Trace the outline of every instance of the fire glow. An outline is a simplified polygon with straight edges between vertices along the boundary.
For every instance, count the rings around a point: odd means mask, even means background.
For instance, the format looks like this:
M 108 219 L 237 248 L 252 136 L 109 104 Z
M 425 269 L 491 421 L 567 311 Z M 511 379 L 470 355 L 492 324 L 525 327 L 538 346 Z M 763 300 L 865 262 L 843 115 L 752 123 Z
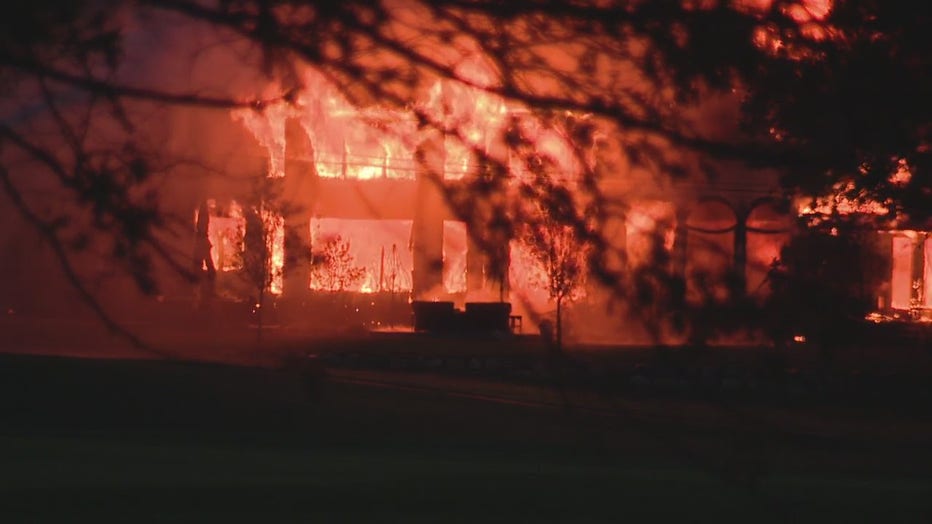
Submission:
M 280 295 L 283 291 L 283 277 L 285 253 L 284 246 L 284 219 L 280 216 L 275 215 L 269 212 L 265 212 L 263 220 L 267 228 L 268 242 L 270 246 L 270 261 L 269 291 L 275 295 Z
M 352 105 L 338 89 L 323 79 L 319 73 L 309 70 L 304 74 L 304 88 L 291 103 L 284 101 L 258 109 L 240 109 L 232 112 L 232 118 L 242 123 L 268 152 L 270 176 L 284 176 L 285 159 L 288 154 L 285 133 L 285 123 L 289 118 L 299 122 L 313 146 L 313 158 L 300 159 L 311 161 L 320 177 L 364 180 L 380 178 L 415 179 L 415 150 L 423 138 L 417 124 L 419 115 L 426 115 L 438 125 L 457 132 L 447 134 L 444 144 L 444 178 L 455 179 L 464 177 L 472 168 L 471 153 L 474 149 L 488 150 L 492 139 L 505 123 L 506 109 L 504 102 L 476 88 L 455 81 L 440 80 L 429 90 L 424 101 L 416 105 L 416 110 L 375 107 L 359 108 Z M 478 75 L 479 65 L 463 71 Z
M 340 289 L 328 281 L 325 267 L 311 273 L 310 289 L 318 291 L 343 291 L 363 293 L 410 293 L 412 289 L 413 254 L 409 247 L 411 235 L 412 220 L 391 220 L 316 218 L 311 223 L 312 250 L 319 253 L 327 240 L 338 237 L 347 244 L 352 265 L 363 270 L 361 278 Z M 444 263 L 443 282 L 444 293 L 453 295 L 466 292 L 466 231 L 464 222 L 444 221 L 443 244 L 443 259 Z
M 539 121 L 530 111 L 509 105 L 478 87 L 495 83 L 495 74 L 480 58 L 464 60 L 455 71 L 465 82 L 446 79 L 438 80 L 412 108 L 356 107 L 319 74 L 311 70 L 305 72 L 303 89 L 289 100 L 254 109 L 241 109 L 231 112 L 233 120 L 241 123 L 267 152 L 269 177 L 284 177 L 286 159 L 308 162 L 320 178 L 355 180 L 417 180 L 417 147 L 439 129 L 443 137 L 442 179 L 459 180 L 476 171 L 475 152 L 480 151 L 509 167 L 509 175 L 518 179 L 530 175 L 525 159 L 515 157 L 503 142 L 505 125 L 518 124 L 517 131 L 555 165 L 562 182 L 571 182 L 582 169 L 572 143 L 564 133 Z M 384 220 L 377 215 L 368 220 L 321 216 L 311 219 L 312 252 L 321 248 L 322 239 L 338 237 L 349 244 L 350 257 L 363 273 L 363 277 L 340 289 L 353 292 L 412 291 L 413 252 L 411 220 Z M 443 289 L 430 294 L 440 296 L 466 293 L 467 232 L 464 223 L 445 220 L 443 227 Z M 289 148 L 285 122 L 298 122 L 311 146 L 303 158 Z M 283 252 L 275 242 L 272 252 L 274 283 L 272 293 L 280 293 Z M 321 291 L 334 287 L 313 270 L 309 289 Z M 536 274 L 518 255 L 509 273 Z M 427 118 L 433 131 L 419 129 L 417 123 Z M 276 239 L 283 234 L 275 229 Z

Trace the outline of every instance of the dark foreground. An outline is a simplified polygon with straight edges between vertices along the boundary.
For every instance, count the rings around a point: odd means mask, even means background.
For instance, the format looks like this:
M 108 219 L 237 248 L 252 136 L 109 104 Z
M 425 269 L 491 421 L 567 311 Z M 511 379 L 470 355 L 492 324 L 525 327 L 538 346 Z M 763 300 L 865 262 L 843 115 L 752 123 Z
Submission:
M 836 409 L 600 396 L 591 392 L 483 380 L 373 371 L 337 370 L 321 381 L 298 369 L 260 369 L 207 364 L 5 356 L 0 359 L 0 406 L 4 415 L 0 444 L 0 519 L 4 522 L 64 522 L 89 520 L 219 522 L 529 522 L 710 521 L 927 522 L 932 516 L 932 418 L 915 405 Z

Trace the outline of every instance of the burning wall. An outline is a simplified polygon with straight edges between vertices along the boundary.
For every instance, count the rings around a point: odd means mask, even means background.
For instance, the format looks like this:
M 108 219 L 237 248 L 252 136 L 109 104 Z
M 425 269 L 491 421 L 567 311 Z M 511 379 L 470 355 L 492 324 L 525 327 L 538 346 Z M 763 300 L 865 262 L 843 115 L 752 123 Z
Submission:
M 347 243 L 354 264 L 363 270 L 363 276 L 344 290 L 365 293 L 381 292 L 400 293 L 410 293 L 413 289 L 412 274 L 414 263 L 410 246 L 413 220 L 388 219 L 315 218 L 310 223 L 313 252 L 320 252 L 327 240 L 338 237 Z M 461 222 L 443 221 L 443 293 L 450 294 L 464 293 L 466 289 L 465 273 L 466 241 L 465 225 Z M 318 274 L 313 274 L 309 285 L 311 289 L 323 291 L 332 290 L 330 285 Z
M 334 88 L 313 73 L 307 73 L 306 88 L 295 96 L 294 101 L 260 109 L 236 110 L 232 118 L 246 127 L 267 152 L 269 177 L 305 178 L 301 191 L 306 192 L 307 216 L 298 226 L 310 232 L 309 250 L 319 246 L 319 239 L 339 235 L 349 242 L 352 257 L 365 273 L 349 290 L 364 292 L 385 290 L 387 273 L 395 276 L 398 291 L 415 291 L 416 298 L 445 298 L 464 295 L 466 300 L 496 300 L 502 295 L 480 265 L 471 265 L 472 233 L 448 205 L 443 188 L 461 182 L 483 169 L 474 154 L 479 151 L 506 166 L 514 180 L 533 180 L 524 155 L 514 153 L 503 142 L 505 124 L 513 126 L 534 147 L 532 152 L 552 160 L 557 183 L 573 189 L 576 179 L 595 160 L 582 153 L 559 127 L 546 125 L 521 107 L 512 107 L 480 90 L 453 82 L 438 82 L 426 93 L 425 100 L 409 110 L 354 107 Z M 721 273 L 740 263 L 752 290 L 762 289 L 765 271 L 787 236 L 771 227 L 776 218 L 701 209 L 690 217 L 679 213 L 688 198 L 657 194 L 626 202 L 629 207 L 609 234 L 626 267 L 649 263 L 659 247 L 691 273 Z M 551 308 L 550 298 L 540 284 L 542 268 L 519 243 L 511 240 L 508 272 L 511 298 L 520 309 L 545 311 Z M 683 253 L 674 253 L 678 226 L 693 228 Z M 304 289 L 325 290 L 325 285 L 311 276 Z M 433 126 L 419 127 L 418 118 L 427 115 L 434 119 Z M 450 132 L 437 132 L 438 126 Z
M 411 280 L 406 286 L 422 296 L 437 298 L 466 291 L 468 229 L 445 203 L 443 184 L 458 181 L 479 169 L 474 151 L 481 150 L 520 175 L 526 170 L 520 159 L 513 158 L 494 140 L 500 140 L 508 111 L 504 102 L 476 88 L 450 81 L 439 81 L 426 92 L 425 99 L 411 110 L 355 107 L 318 75 L 308 72 L 305 87 L 294 103 L 283 103 L 260 110 L 234 110 L 233 119 L 243 124 L 267 151 L 269 177 L 285 177 L 289 163 L 305 162 L 311 181 L 301 190 L 313 194 L 301 199 L 317 227 L 330 230 L 320 235 L 339 235 L 351 242 L 354 255 L 366 269 L 366 277 L 353 289 L 370 290 L 378 287 L 374 260 L 382 260 L 381 252 L 393 246 L 398 258 Z M 528 122 L 521 131 L 537 140 L 543 153 L 558 159 L 569 173 L 575 161 L 564 137 Z M 418 127 L 417 120 L 427 113 L 445 133 Z M 297 146 L 288 132 L 292 122 L 300 126 L 306 146 Z M 382 227 L 383 236 L 373 234 L 380 227 L 369 227 L 365 234 L 362 220 L 370 220 L 369 225 L 395 220 L 395 225 Z M 481 67 L 466 61 L 463 75 L 482 75 Z M 310 282 L 310 289 L 320 289 L 320 283 Z M 402 233 L 404 220 L 408 222 L 406 235 Z M 485 283 L 484 274 L 472 275 Z
M 414 291 L 417 298 L 440 299 L 464 295 L 466 300 L 499 300 L 501 289 L 480 265 L 470 265 L 471 232 L 447 204 L 443 186 L 455 184 L 481 170 L 474 151 L 480 151 L 507 166 L 514 180 L 533 180 L 526 158 L 500 143 L 507 119 L 535 149 L 531 152 L 551 160 L 556 183 L 572 188 L 588 159 L 558 127 L 544 125 L 526 110 L 509 106 L 478 90 L 455 83 L 437 82 L 416 110 L 428 112 L 456 133 L 445 134 L 418 128 L 414 112 L 380 108 L 355 108 L 321 78 L 308 74 L 308 87 L 297 96 L 297 103 L 256 110 L 234 111 L 233 118 L 244 125 L 267 151 L 269 177 L 309 177 L 303 186 L 310 209 L 307 217 L 311 248 L 320 248 L 320 239 L 338 236 L 349 243 L 352 256 L 365 275 L 347 290 L 369 292 L 385 289 L 385 274 L 395 274 L 398 291 Z M 677 221 L 683 222 L 673 201 L 649 200 L 633 201 L 612 236 L 628 266 L 649 263 L 659 233 L 663 250 L 672 251 Z M 739 219 L 732 212 L 728 217 L 691 216 L 693 232 L 686 256 L 692 273 L 725 271 L 735 259 L 735 235 L 724 229 L 734 228 Z M 546 311 L 551 308 L 542 267 L 517 240 L 509 243 L 508 291 L 518 310 Z M 768 239 L 757 239 L 752 261 L 769 257 L 780 248 Z M 328 287 L 312 276 L 307 287 L 317 291 Z M 304 164 L 304 174 L 294 175 L 296 164 Z M 753 279 L 756 285 L 763 279 L 759 270 Z M 298 128 L 300 136 L 288 130 Z
M 929 232 L 914 229 L 903 223 L 902 218 L 891 212 L 892 201 L 879 201 L 866 195 L 850 196 L 853 185 L 841 183 L 835 186 L 836 193 L 832 197 L 799 202 L 797 206 L 799 214 L 817 222 L 830 216 L 859 216 L 885 222 L 890 229 L 878 230 L 880 255 L 890 262 L 889 273 L 884 275 L 885 284 L 878 292 L 876 303 L 878 311 L 872 314 L 870 318 L 900 318 L 923 319 L 932 318 L 932 243 Z M 889 178 L 893 184 L 904 184 L 911 176 L 905 162 L 901 161 L 899 170 Z

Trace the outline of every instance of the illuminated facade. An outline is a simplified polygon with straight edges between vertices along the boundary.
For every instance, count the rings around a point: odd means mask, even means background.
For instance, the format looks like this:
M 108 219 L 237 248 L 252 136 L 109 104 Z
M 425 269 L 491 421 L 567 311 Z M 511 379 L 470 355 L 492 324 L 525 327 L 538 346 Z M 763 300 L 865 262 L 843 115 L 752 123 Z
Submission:
M 271 292 L 293 297 L 316 291 L 401 294 L 414 299 L 466 302 L 507 300 L 546 312 L 553 302 L 541 284 L 541 269 L 514 239 L 490 237 L 489 231 L 471 231 L 468 221 L 454 211 L 447 199 L 482 169 L 472 151 L 481 150 L 508 167 L 512 177 L 524 177 L 527 168 L 495 142 L 510 116 L 520 111 L 478 90 L 438 83 L 416 109 L 456 128 L 456 135 L 441 136 L 429 126 L 420 126 L 411 111 L 354 108 L 334 89 L 312 77 L 308 83 L 317 87 L 291 105 L 233 112 L 234 121 L 246 128 L 259 146 L 267 177 L 276 181 L 292 211 L 282 217 L 280 238 L 273 249 L 273 267 L 281 277 L 273 281 Z M 742 166 L 725 169 L 713 182 L 677 182 L 672 189 L 639 195 L 606 224 L 602 233 L 626 269 L 648 263 L 658 234 L 676 272 L 686 278 L 689 293 L 697 294 L 701 275 L 736 275 L 738 285 L 749 295 L 762 296 L 768 292 L 767 273 L 797 222 L 777 198 L 778 174 L 760 171 L 750 176 Z M 932 280 L 932 243 L 926 234 L 905 231 L 886 234 L 892 266 L 888 285 L 877 293 L 877 308 L 885 313 L 930 308 Z M 245 222 L 242 202 L 228 201 L 211 221 L 214 264 L 220 272 L 241 270 Z M 536 149 L 553 159 L 562 173 L 578 173 L 581 167 L 568 138 L 555 131 L 530 127 L 521 131 L 533 137 Z M 322 260 L 307 256 L 335 239 L 345 243 L 351 265 L 360 270 L 353 278 L 341 279 L 317 271 Z M 476 246 L 477 237 L 486 240 L 485 250 Z

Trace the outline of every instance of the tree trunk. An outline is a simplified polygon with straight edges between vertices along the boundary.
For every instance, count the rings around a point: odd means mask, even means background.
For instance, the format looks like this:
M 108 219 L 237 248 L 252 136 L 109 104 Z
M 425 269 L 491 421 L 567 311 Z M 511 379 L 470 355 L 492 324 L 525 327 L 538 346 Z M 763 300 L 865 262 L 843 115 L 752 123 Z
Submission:
M 557 307 L 556 312 L 556 325 L 555 342 L 556 348 L 558 352 L 562 352 L 563 347 L 562 342 L 562 297 L 557 297 L 556 304 Z

